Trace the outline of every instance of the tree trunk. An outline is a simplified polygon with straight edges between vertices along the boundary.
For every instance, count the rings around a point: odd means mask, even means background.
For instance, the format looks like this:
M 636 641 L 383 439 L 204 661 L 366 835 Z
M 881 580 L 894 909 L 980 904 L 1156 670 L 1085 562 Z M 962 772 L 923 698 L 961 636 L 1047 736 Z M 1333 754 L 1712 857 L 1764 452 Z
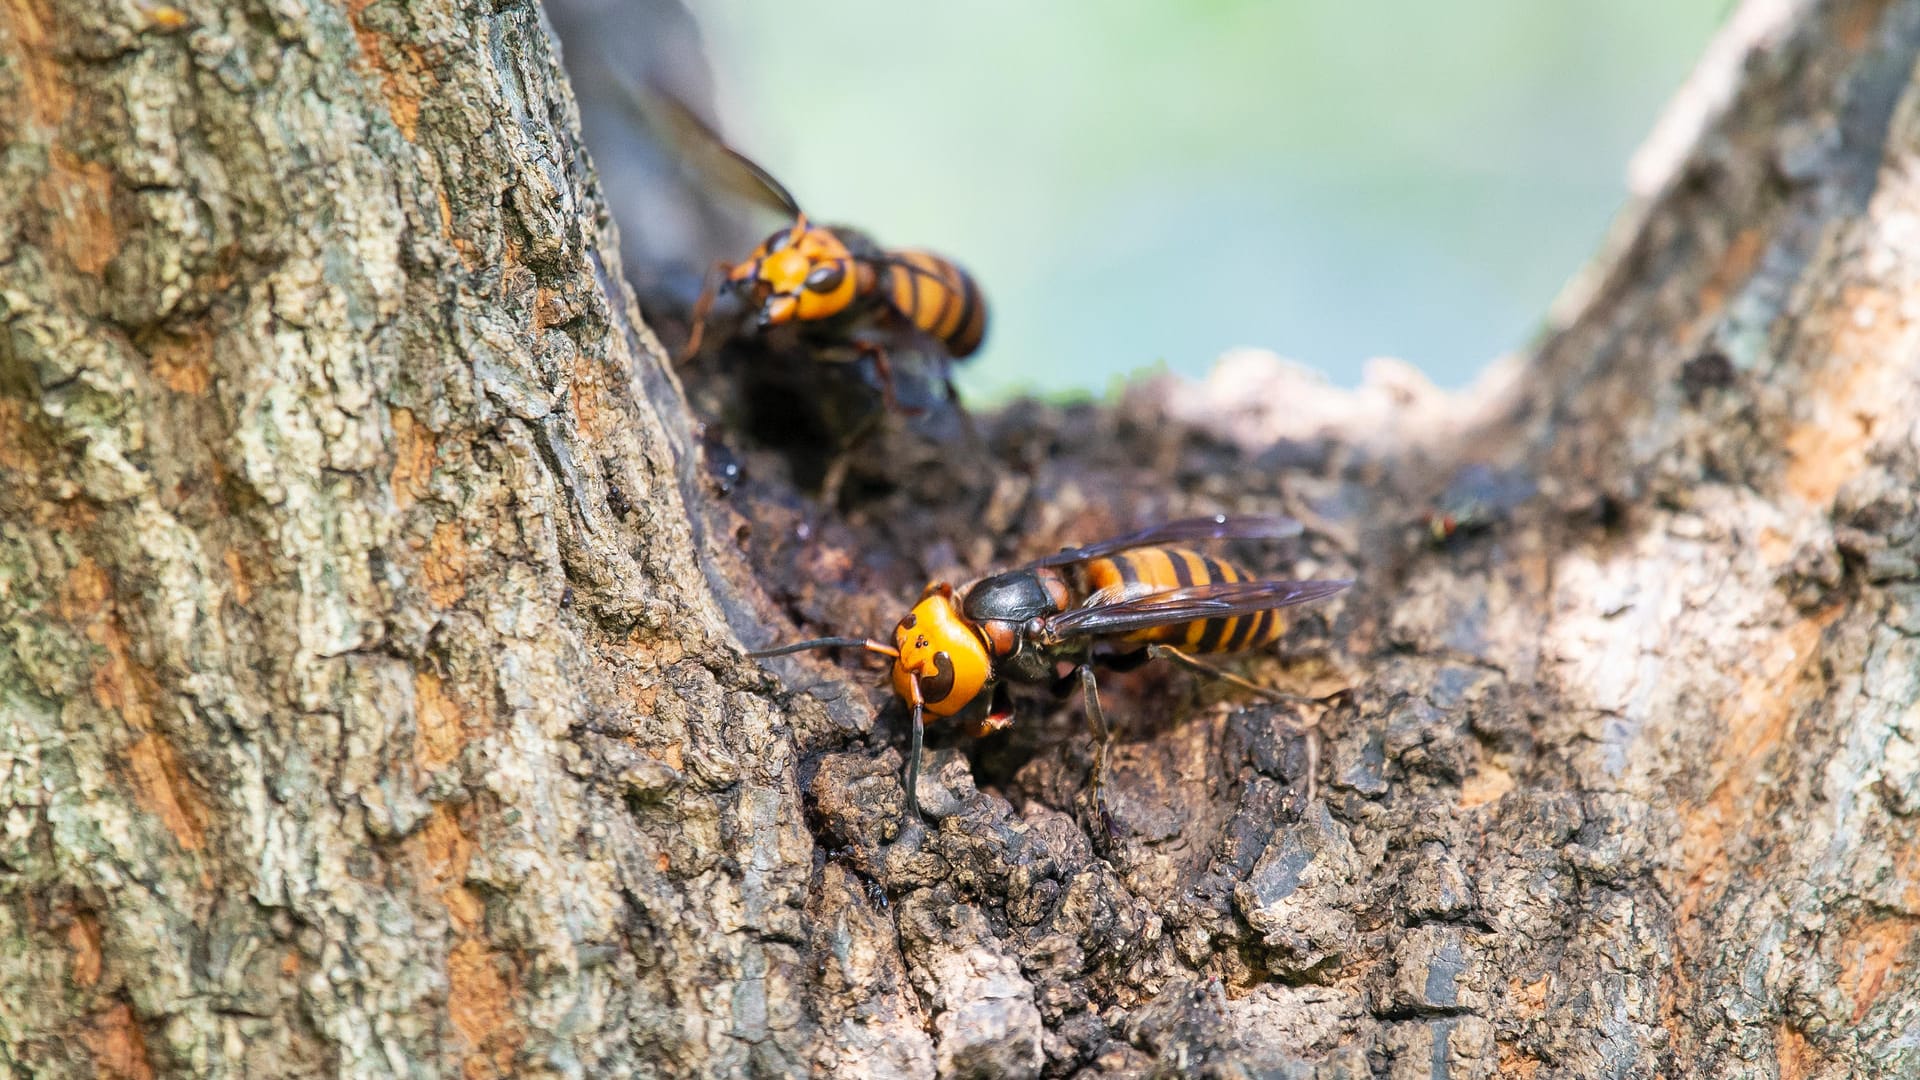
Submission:
M 1772 24 L 1756 2 L 1733 21 L 1754 42 L 1733 95 L 1536 353 L 1459 399 L 1399 375 L 1339 393 L 1257 357 L 1228 363 L 1205 385 L 1156 384 L 1111 408 L 1017 405 L 982 421 L 988 455 L 870 455 L 842 513 L 814 504 L 789 481 L 818 463 L 739 434 L 703 440 L 626 287 L 555 55 L 533 8 L 436 0 L 307 5 L 10 0 L 0 21 L 6 140 L 0 310 L 0 1067 L 25 1076 L 707 1076 L 711 1075 L 1836 1076 L 1920 1074 L 1920 843 L 1920 164 L 1920 1 L 1834 0 Z M 756 663 L 739 650 L 808 633 L 884 633 L 928 576 L 963 575 L 1157 518 L 1210 510 L 1294 512 L 1311 530 L 1285 571 L 1360 579 L 1345 599 L 1303 613 L 1282 654 L 1249 667 L 1276 687 L 1353 693 L 1319 719 L 1326 746 L 1313 802 L 1291 711 L 1150 669 L 1113 679 L 1115 834 L 1090 838 L 1082 813 L 1089 749 L 1074 709 L 1029 705 L 1013 734 L 976 744 L 935 735 L 919 825 L 902 818 L 902 720 L 873 665 L 804 657 Z

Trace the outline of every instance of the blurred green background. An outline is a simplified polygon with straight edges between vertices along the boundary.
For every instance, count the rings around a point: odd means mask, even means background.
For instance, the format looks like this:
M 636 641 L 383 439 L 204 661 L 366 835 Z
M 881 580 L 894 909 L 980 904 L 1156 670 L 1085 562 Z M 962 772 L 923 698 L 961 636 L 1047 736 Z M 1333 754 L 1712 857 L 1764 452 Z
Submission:
M 888 245 L 935 247 L 974 271 L 988 293 L 994 320 L 984 352 L 963 367 L 962 387 L 975 401 L 1015 391 L 1104 393 L 1118 377 L 1157 365 L 1199 376 L 1226 347 L 1259 344 L 1353 383 L 1368 357 L 1401 356 L 1444 385 L 1464 385 L 1492 358 L 1525 345 L 1558 290 L 1592 252 L 1625 196 L 1625 163 L 1730 8 L 1730 0 L 1484 1 L 1337 3 L 980 0 L 940 5 L 854 0 L 801 4 L 716 0 L 695 6 L 714 66 L 719 110 L 733 138 L 789 185 L 817 219 L 860 225 Z

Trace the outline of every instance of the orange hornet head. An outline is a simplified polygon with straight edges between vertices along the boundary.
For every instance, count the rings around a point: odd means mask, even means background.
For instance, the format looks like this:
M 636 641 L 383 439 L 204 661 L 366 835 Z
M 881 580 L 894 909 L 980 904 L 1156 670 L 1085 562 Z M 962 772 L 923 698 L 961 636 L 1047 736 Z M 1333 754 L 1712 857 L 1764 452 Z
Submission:
M 903 701 L 914 701 L 912 682 L 917 678 L 919 695 L 927 712 L 940 717 L 952 717 L 972 702 L 991 679 L 993 669 L 988 649 L 978 630 L 961 615 L 953 600 L 953 589 L 945 583 L 934 583 L 896 627 L 894 641 L 899 653 L 892 671 L 893 688 Z
M 838 314 L 851 304 L 859 291 L 861 274 L 845 244 L 829 229 L 809 225 L 803 214 L 793 225 L 769 236 L 746 262 L 735 267 L 731 275 L 736 282 L 751 282 L 761 299 L 757 320 L 761 328 L 797 321 L 821 320 Z

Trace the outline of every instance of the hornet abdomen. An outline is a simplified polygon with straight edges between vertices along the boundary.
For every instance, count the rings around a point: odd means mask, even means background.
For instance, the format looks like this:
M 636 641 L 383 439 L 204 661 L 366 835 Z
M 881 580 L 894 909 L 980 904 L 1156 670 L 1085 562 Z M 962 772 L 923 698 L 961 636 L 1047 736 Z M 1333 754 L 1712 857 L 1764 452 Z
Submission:
M 908 250 L 889 253 L 887 291 L 891 305 L 918 328 L 942 342 L 954 359 L 965 358 L 978 349 L 985 334 L 987 317 L 984 297 L 971 276 L 950 260 L 923 250 Z
M 1251 581 L 1254 576 L 1241 568 L 1186 548 L 1172 547 L 1144 547 L 1089 561 L 1083 570 L 1090 603 L 1108 604 L 1194 586 Z M 1272 608 L 1248 614 L 1159 626 L 1123 635 L 1114 640 L 1133 643 L 1170 645 L 1196 653 L 1230 653 L 1261 647 L 1277 641 L 1286 628 L 1281 612 Z

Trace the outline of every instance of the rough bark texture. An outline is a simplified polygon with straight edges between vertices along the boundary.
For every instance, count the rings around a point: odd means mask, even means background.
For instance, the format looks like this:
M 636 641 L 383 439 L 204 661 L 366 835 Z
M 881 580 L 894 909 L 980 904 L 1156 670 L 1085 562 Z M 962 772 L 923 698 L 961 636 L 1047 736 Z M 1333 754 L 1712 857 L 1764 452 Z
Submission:
M 1112 408 L 1018 405 L 984 421 L 985 451 L 875 453 L 861 462 L 842 512 L 817 506 L 787 480 L 819 468 L 803 447 L 768 448 L 745 426 L 703 442 L 618 273 L 614 241 L 577 141 L 574 108 L 535 8 L 438 0 L 307 5 L 10 0 L 0 8 L 0 229 L 0 1069 L 33 1076 L 1234 1075 L 1356 1077 L 1909 1075 L 1920 1071 L 1920 843 L 1920 3 L 1835 0 L 1760 39 L 1735 94 L 1562 327 L 1467 400 L 1399 375 L 1341 394 L 1256 357 L 1233 361 L 1205 385 L 1150 387 Z M 1319 800 L 1304 802 L 1304 750 L 1275 709 L 1153 669 L 1114 679 L 1116 837 L 1095 845 L 1081 824 L 1088 749 L 1074 711 L 1034 702 L 1013 734 L 978 744 L 936 737 L 921 826 L 901 819 L 901 720 L 871 667 L 804 657 L 749 663 L 739 643 L 888 628 L 920 585 L 1163 516 L 1210 509 L 1292 511 L 1313 528 L 1279 570 L 1360 577 L 1347 599 L 1304 614 L 1282 655 L 1248 664 L 1276 686 L 1355 691 L 1327 716 Z M 1425 540 L 1421 506 L 1468 519 L 1450 540 Z

